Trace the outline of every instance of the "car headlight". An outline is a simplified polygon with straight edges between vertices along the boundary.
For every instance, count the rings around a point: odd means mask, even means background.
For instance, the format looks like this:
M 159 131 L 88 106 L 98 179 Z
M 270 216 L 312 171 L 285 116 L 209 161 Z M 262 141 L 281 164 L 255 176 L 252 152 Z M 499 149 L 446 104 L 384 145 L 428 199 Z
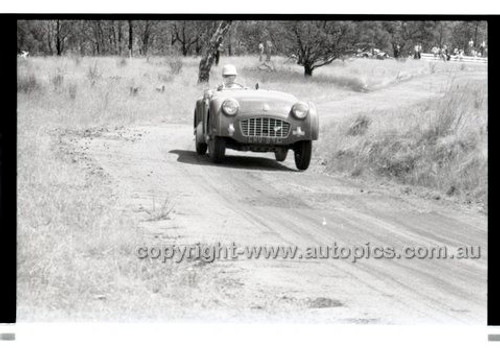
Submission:
M 292 108 L 292 112 L 295 117 L 299 119 L 304 119 L 307 115 L 309 110 L 309 106 L 306 103 L 302 102 L 297 102 Z
M 226 99 L 222 104 L 222 109 L 225 114 L 229 116 L 233 116 L 238 112 L 239 106 L 238 102 L 234 99 Z

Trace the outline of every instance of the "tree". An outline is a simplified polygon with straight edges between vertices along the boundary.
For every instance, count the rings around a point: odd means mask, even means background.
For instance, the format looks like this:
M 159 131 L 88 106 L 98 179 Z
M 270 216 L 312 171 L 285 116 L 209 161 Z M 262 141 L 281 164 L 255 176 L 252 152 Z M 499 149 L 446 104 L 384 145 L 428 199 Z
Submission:
M 442 47 L 446 44 L 447 46 L 449 43 L 450 33 L 451 35 L 452 22 L 441 21 L 437 21 L 435 25 L 434 40 L 437 47 Z
M 304 75 L 308 77 L 312 76 L 313 70 L 324 65 L 329 64 L 335 60 L 347 54 L 355 52 L 356 37 L 355 32 L 355 25 L 353 22 L 337 21 L 295 21 L 285 23 L 286 30 L 288 41 L 288 54 L 296 56 L 298 64 L 304 67 Z
M 356 47 L 363 51 L 370 50 L 376 48 L 387 52 L 388 48 L 392 48 L 394 53 L 395 46 L 390 45 L 390 35 L 385 29 L 382 22 L 378 21 L 364 21 L 357 24 L 356 29 L 356 34 L 355 34 L 357 38 Z
M 483 41 L 487 42 L 487 21 L 460 21 L 455 23 L 452 30 L 452 46 L 468 51 L 468 42 L 472 39 L 476 48 L 481 44 L 482 40 Z
M 148 20 L 144 21 L 137 21 L 137 28 L 138 36 L 140 40 L 140 53 L 143 55 L 147 55 L 149 49 L 151 44 L 155 39 L 158 32 L 158 21 L 151 21 Z
M 132 58 L 133 44 L 133 25 L 132 20 L 128 20 L 129 30 L 129 42 L 128 46 L 129 52 L 129 57 Z
M 438 25 L 433 21 L 385 21 L 382 25 L 389 35 L 389 40 L 394 50 L 397 45 L 400 45 L 401 52 L 407 52 L 411 51 L 411 47 L 419 42 L 423 47 L 424 51 L 429 49 L 435 45 L 436 26 Z
M 210 71 L 219 47 L 228 31 L 231 25 L 231 21 L 225 20 L 220 22 L 216 28 L 211 36 L 210 40 L 206 46 L 205 51 L 203 57 L 200 62 L 199 69 L 198 83 L 208 83 Z
M 181 52 L 183 56 L 187 56 L 190 50 L 193 45 L 197 44 L 200 39 L 199 35 L 199 31 L 195 21 L 175 21 L 172 26 L 172 34 L 171 45 L 178 43 L 180 44 Z

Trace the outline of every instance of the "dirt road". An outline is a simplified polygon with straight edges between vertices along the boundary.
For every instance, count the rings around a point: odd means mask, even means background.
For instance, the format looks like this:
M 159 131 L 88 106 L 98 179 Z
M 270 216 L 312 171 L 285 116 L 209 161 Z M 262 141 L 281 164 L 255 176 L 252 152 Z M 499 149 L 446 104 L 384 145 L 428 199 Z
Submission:
M 123 209 L 142 220 L 138 233 L 143 233 L 152 244 L 159 242 L 186 245 L 198 243 L 235 243 L 240 246 L 281 245 L 296 245 L 302 248 L 331 245 L 356 246 L 366 245 L 401 248 L 405 246 L 447 246 L 451 250 L 458 246 L 479 246 L 482 250 L 480 259 L 361 259 L 357 261 L 335 259 L 251 260 L 241 257 L 237 260 L 206 263 L 196 269 L 188 268 L 188 272 L 207 272 L 215 284 L 213 290 L 207 290 L 203 296 L 218 296 L 211 307 L 202 309 L 206 316 L 216 314 L 219 318 L 256 319 L 350 323 L 448 323 L 486 324 L 487 227 L 485 214 L 462 207 L 397 194 L 382 187 L 369 187 L 342 177 L 328 176 L 320 173 L 315 162 L 307 172 L 296 172 L 292 155 L 282 164 L 277 163 L 271 154 L 265 155 L 228 151 L 224 165 L 212 165 L 208 158 L 195 155 L 191 125 L 164 125 L 115 130 L 93 138 L 88 144 L 88 152 L 111 178 L 121 195 L 119 201 Z M 153 196 L 157 207 L 166 199 L 170 199 L 173 209 L 168 218 L 148 221 L 145 209 L 151 209 Z M 203 318 L 204 313 L 192 313 L 192 318 Z M 351 105 L 347 99 L 342 105 Z

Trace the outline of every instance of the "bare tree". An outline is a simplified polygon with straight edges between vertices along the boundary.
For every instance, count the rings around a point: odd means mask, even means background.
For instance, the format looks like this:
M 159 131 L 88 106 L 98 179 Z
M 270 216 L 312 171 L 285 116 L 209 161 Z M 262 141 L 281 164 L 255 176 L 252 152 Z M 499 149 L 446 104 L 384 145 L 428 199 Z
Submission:
M 225 20 L 220 22 L 216 28 L 211 36 L 210 40 L 206 46 L 205 51 L 203 57 L 200 62 L 199 69 L 198 83 L 207 83 L 209 80 L 209 74 L 219 47 L 228 31 L 231 25 L 231 21 Z
M 136 36 L 138 37 L 140 46 L 140 53 L 143 55 L 147 55 L 149 49 L 157 34 L 157 29 L 158 25 L 157 21 L 144 20 L 146 21 L 136 21 Z
M 62 27 L 62 24 L 60 20 L 56 20 L 56 31 L 55 35 L 56 39 L 56 51 L 58 56 L 61 56 L 64 49 L 64 43 L 65 39 L 68 34 L 67 32 L 65 33 Z
M 53 53 L 53 46 L 52 44 L 54 35 L 53 22 L 54 21 L 47 21 L 46 23 L 45 21 L 46 37 L 48 50 L 51 56 Z
M 179 43 L 181 48 L 181 52 L 183 56 L 187 56 L 192 46 L 197 44 L 200 39 L 200 34 L 196 27 L 196 22 L 190 21 L 175 21 L 172 26 L 172 34 L 171 44 L 173 45 Z

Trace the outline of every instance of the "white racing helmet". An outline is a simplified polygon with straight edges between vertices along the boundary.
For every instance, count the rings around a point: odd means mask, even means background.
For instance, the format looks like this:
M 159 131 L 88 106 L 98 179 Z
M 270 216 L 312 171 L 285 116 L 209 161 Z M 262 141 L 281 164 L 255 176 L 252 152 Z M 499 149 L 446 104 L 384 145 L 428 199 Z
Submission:
M 225 64 L 222 70 L 222 75 L 223 77 L 228 76 L 237 76 L 237 71 L 235 66 L 231 64 L 227 64 L 226 66 Z

